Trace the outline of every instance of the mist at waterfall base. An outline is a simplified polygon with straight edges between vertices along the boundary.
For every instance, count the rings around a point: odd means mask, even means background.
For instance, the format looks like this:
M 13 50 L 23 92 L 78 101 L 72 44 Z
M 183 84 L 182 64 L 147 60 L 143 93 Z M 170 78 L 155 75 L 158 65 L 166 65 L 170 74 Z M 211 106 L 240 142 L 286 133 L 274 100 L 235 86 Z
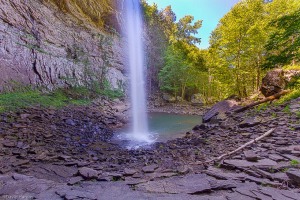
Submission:
M 129 133 L 123 134 L 124 139 L 128 139 L 137 144 L 148 144 L 154 141 L 150 134 L 148 130 L 147 111 L 145 83 L 145 78 L 144 51 L 142 38 L 143 25 L 141 9 L 140 0 L 125 0 L 123 6 L 124 13 L 125 19 L 124 18 L 125 27 L 124 36 L 125 34 L 128 44 L 127 52 L 128 64 L 130 69 L 129 73 L 130 85 L 130 90 L 132 115 L 132 128 Z

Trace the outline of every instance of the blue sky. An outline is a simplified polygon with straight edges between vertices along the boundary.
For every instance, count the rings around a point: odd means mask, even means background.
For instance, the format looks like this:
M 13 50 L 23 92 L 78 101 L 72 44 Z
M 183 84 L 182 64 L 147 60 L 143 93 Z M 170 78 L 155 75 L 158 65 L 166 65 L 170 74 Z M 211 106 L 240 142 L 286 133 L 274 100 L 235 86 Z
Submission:
M 147 0 L 149 4 L 157 3 L 159 9 L 162 9 L 171 4 L 173 10 L 176 14 L 177 20 L 181 18 L 186 15 L 191 15 L 195 17 L 195 20 L 203 20 L 203 23 L 198 35 L 201 39 L 201 43 L 199 47 L 202 48 L 207 48 L 209 45 L 209 38 L 210 34 L 216 27 L 218 23 L 222 16 L 228 12 L 234 4 L 240 1 L 238 0 Z

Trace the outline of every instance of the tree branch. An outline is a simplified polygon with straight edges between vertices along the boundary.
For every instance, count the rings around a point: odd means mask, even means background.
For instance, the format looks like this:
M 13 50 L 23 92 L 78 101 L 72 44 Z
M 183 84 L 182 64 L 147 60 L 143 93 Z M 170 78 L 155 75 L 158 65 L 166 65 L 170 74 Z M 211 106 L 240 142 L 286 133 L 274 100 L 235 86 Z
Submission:
M 284 90 L 274 95 L 268 97 L 259 101 L 249 104 L 241 108 L 239 108 L 233 111 L 233 112 L 237 113 L 242 112 L 250 108 L 255 106 L 269 101 L 274 101 L 272 100 L 278 99 L 282 96 L 289 93 L 291 91 L 289 90 Z
M 222 155 L 217 158 L 201 163 L 198 164 L 202 164 L 209 163 L 219 161 L 226 157 L 236 153 L 237 152 L 254 143 L 257 142 L 265 137 L 269 136 L 275 129 L 272 129 L 268 131 L 262 135 L 246 143 L 233 151 L 230 152 Z

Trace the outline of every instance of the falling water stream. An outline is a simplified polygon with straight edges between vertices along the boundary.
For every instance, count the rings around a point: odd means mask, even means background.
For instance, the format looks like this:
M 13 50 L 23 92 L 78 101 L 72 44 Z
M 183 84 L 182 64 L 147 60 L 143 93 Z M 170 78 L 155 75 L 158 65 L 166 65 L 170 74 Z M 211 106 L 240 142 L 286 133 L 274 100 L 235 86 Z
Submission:
M 142 37 L 142 31 L 143 25 L 140 4 L 139 0 L 125 0 L 124 2 L 125 20 L 125 34 L 127 38 L 128 44 L 128 58 L 130 69 L 130 92 L 132 108 L 132 129 L 128 135 L 127 133 L 127 138 L 132 141 L 139 143 L 150 143 L 153 141 L 150 134 L 148 130 L 147 113 L 145 84 L 144 53 Z
M 117 138 L 116 143 L 123 145 L 130 149 L 143 146 L 144 147 L 156 141 L 165 141 L 183 136 L 184 133 L 198 123 L 199 119 L 194 116 L 176 115 L 172 114 L 152 113 L 148 116 L 147 113 L 145 82 L 145 72 L 143 40 L 143 34 L 142 36 L 143 26 L 142 15 L 139 0 L 123 0 L 124 22 L 124 35 L 126 36 L 127 44 L 127 51 L 128 63 L 130 70 L 129 79 L 130 77 L 130 90 L 132 113 L 132 119 L 128 127 L 124 127 L 120 134 L 117 134 Z

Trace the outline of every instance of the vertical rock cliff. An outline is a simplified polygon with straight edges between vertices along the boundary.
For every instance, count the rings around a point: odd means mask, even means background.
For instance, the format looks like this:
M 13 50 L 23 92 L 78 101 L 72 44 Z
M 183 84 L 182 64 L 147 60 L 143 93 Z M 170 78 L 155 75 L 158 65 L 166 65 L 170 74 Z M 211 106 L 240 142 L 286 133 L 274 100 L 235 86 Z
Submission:
M 76 1 L 66 1 L 65 8 L 54 0 L 15 0 L 11 1 L 5 0 L 0 2 L 0 91 L 11 88 L 16 83 L 24 85 L 30 84 L 43 87 L 50 89 L 72 85 L 83 85 L 92 81 L 108 81 L 113 89 L 123 89 L 124 83 L 127 80 L 123 74 L 124 68 L 124 61 L 122 49 L 123 43 L 115 30 L 104 24 L 99 25 L 99 19 L 92 14 L 88 19 L 85 12 L 79 12 L 78 10 L 84 11 L 80 6 L 71 3 Z M 116 19 L 116 15 L 112 17 L 113 13 L 106 13 L 103 18 L 107 17 L 111 20 Z

